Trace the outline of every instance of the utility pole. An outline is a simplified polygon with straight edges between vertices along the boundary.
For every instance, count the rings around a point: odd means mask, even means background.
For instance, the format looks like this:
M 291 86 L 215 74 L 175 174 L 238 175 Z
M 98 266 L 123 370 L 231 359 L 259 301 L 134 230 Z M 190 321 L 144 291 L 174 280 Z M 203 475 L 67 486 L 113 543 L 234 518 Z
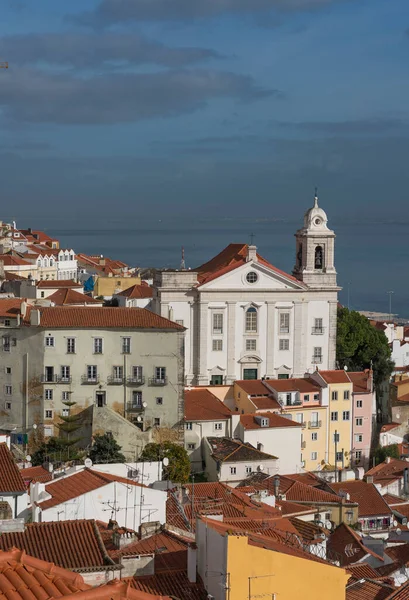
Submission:
M 392 318 L 392 294 L 395 292 L 393 291 L 388 291 L 387 293 L 389 296 L 389 319 L 391 322 Z
M 338 433 L 336 429 L 334 435 L 335 454 L 334 468 L 335 470 L 335 478 L 336 482 L 338 482 L 337 463 L 337 449 L 338 437 Z

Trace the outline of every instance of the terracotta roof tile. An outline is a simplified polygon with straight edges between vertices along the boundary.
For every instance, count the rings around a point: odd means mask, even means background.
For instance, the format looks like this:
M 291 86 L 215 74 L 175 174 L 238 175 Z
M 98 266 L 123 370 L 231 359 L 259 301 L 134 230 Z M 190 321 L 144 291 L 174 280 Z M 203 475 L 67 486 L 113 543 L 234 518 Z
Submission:
M 261 397 L 255 396 L 257 397 L 251 397 L 251 401 L 254 405 L 257 410 L 276 411 L 281 409 L 281 405 L 272 397 L 264 396 L 266 397 Z
M 0 317 L 5 317 L 16 318 L 21 312 L 21 305 L 24 299 L 18 298 L 2 298 L 0 301 Z
M 321 387 L 316 383 L 310 379 L 306 378 L 290 378 L 286 379 L 269 379 L 265 381 L 266 385 L 279 392 L 283 392 L 298 391 L 301 393 L 318 393 L 321 391 Z
M 205 388 L 194 388 L 192 389 L 185 389 L 185 420 L 190 421 L 203 421 L 224 420 L 228 420 L 232 414 L 229 408 L 207 389 Z
M 389 506 L 373 483 L 367 483 L 363 481 L 358 480 L 354 481 L 348 481 L 340 483 L 331 483 L 330 486 L 335 492 L 339 494 L 343 491 L 349 494 L 351 501 L 358 503 L 358 511 L 359 517 L 372 516 L 390 515 L 392 512 Z
M 329 531 L 317 525 L 311 521 L 304 521 L 298 518 L 294 517 L 290 517 L 289 520 L 293 525 L 304 541 L 309 542 L 314 542 L 323 535 L 327 537 L 329 536 Z M 322 538 L 319 540 L 322 541 Z
M 306 472 L 304 473 L 286 474 L 286 477 L 295 481 L 298 481 L 307 485 L 315 487 L 320 487 L 324 482 L 314 474 L 310 472 Z
M 69 521 L 38 523 L 27 524 L 24 532 L 3 533 L 0 537 L 0 549 L 6 551 L 16 547 L 34 557 L 46 561 L 53 562 L 58 566 L 70 569 L 85 569 L 91 567 L 102 567 L 114 561 L 110 561 L 100 536 L 94 520 L 76 520 Z
M 319 371 L 319 375 L 326 381 L 326 383 L 332 384 L 351 383 L 351 382 L 346 371 L 342 369 L 343 370 L 329 370 Z
M 355 564 L 347 565 L 346 569 L 351 576 L 349 580 L 348 579 L 348 584 L 352 583 L 354 580 L 367 579 L 378 579 L 379 577 L 378 573 L 367 563 L 359 563 Z
M 359 581 L 348 584 L 346 588 L 346 600 L 385 600 L 389 598 L 394 589 L 394 587 L 378 581 L 370 580 L 359 580 Z
M 211 448 L 213 458 L 218 461 L 225 462 L 255 461 L 260 460 L 274 460 L 276 457 L 258 450 L 249 444 L 245 444 L 238 440 L 233 440 L 229 438 L 207 437 L 207 440 Z
M 160 595 L 165 594 L 169 595 L 180 600 L 206 600 L 208 596 L 201 579 L 198 575 L 196 583 L 191 583 L 188 579 L 186 571 L 171 571 L 148 576 L 136 577 L 131 580 L 131 585 L 133 589 L 152 594 Z
M 343 566 L 362 561 L 363 558 L 369 554 L 376 557 L 382 561 L 384 560 L 365 546 L 360 536 L 353 530 L 344 523 L 341 523 L 330 536 L 327 543 L 327 548 L 338 553 L 342 558 L 342 562 Z
M 153 287 L 143 283 L 139 285 L 136 284 L 118 293 L 117 295 L 126 297 L 130 299 L 137 299 L 152 298 L 153 294 Z
M 403 478 L 404 469 L 409 468 L 409 462 L 405 460 L 401 460 L 393 458 L 390 458 L 389 462 L 383 462 L 369 470 L 365 475 L 365 479 L 368 476 L 372 476 L 374 483 L 377 483 L 383 486 L 387 485 L 393 481 L 397 479 Z
M 5 266 L 30 266 L 31 268 L 32 264 L 31 263 L 23 259 L 16 256 L 14 256 L 10 254 L 0 254 L 0 260 L 3 264 Z
M 302 424 L 280 415 L 273 413 L 256 413 L 254 414 L 244 414 L 240 415 L 240 421 L 244 429 L 249 430 L 257 429 L 264 428 L 262 429 L 281 428 L 289 428 L 302 427 Z M 260 417 L 268 420 L 268 425 L 261 425 L 256 419 L 256 417 Z
M 31 467 L 23 469 L 20 471 L 23 479 L 26 483 L 37 482 L 45 483 L 51 481 L 53 478 L 52 474 L 41 466 L 37 466 L 35 467 Z
M 235 383 L 246 393 L 251 396 L 267 396 L 270 392 L 262 380 L 236 380 Z
M 392 422 L 382 426 L 380 431 L 382 432 L 386 432 L 391 430 L 395 428 L 400 426 L 401 424 L 393 422 Z
M 370 370 L 365 371 L 357 372 L 348 371 L 348 378 L 352 381 L 353 385 L 353 392 L 361 394 L 367 393 L 371 393 L 370 384 Z
M 387 504 L 391 506 L 401 504 L 406 504 L 408 501 L 392 494 L 387 493 L 383 495 L 383 499 L 387 502 Z
M 409 583 L 405 583 L 407 584 L 402 585 L 398 590 L 394 592 L 389 596 L 387 600 L 409 600 Z
M 46 298 L 56 305 L 62 306 L 69 305 L 84 305 L 101 304 L 101 301 L 79 292 L 73 289 L 69 288 L 61 288 Z
M 14 493 L 25 492 L 27 491 L 27 487 L 21 475 L 21 473 L 14 460 L 13 456 L 6 443 L 0 443 L 0 493 Z
M 65 307 L 39 307 L 36 309 L 40 311 L 40 326 L 46 328 L 114 328 L 137 329 L 159 329 L 184 331 L 183 327 L 148 310 L 143 308 L 82 307 L 67 306 Z
M 37 289 L 47 289 L 72 288 L 83 289 L 83 285 L 73 280 L 41 280 L 37 282 Z

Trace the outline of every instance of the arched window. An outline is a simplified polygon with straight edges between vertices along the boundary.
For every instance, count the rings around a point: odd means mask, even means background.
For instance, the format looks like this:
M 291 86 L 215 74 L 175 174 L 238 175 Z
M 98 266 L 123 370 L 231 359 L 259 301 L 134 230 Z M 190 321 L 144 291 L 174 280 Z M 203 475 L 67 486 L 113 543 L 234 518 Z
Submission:
M 252 307 L 249 307 L 246 312 L 246 316 L 245 329 L 247 333 L 252 333 L 257 332 L 257 312 L 256 308 Z
M 321 246 L 317 246 L 315 249 L 315 269 L 322 269 L 323 267 L 323 249 Z
M 46 257 L 44 260 L 44 267 L 48 267 L 48 260 Z

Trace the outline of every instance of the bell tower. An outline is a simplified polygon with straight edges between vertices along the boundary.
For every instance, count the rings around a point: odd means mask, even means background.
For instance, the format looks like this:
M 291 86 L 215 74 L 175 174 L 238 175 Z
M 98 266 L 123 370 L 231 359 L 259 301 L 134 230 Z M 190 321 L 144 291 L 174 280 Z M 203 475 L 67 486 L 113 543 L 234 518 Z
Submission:
M 327 227 L 328 218 L 324 210 L 319 207 L 317 193 L 315 193 L 314 204 L 305 214 L 303 227 L 296 232 L 296 263 L 292 274 L 299 280 L 303 282 L 312 288 L 337 288 L 336 276 L 337 274 L 334 265 L 334 253 L 335 233 Z

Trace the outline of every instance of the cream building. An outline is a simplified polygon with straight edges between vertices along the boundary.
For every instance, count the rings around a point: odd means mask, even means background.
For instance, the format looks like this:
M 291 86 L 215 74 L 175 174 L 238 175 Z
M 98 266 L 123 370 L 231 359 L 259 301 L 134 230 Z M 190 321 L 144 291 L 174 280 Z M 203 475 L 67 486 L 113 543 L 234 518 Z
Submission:
M 254 245 L 231 244 L 213 259 L 194 270 L 164 271 L 155 275 L 152 306 L 155 312 L 173 320 L 187 328 L 185 346 L 185 364 L 186 382 L 201 385 L 232 383 L 237 379 L 278 378 L 301 376 L 316 369 L 333 369 L 335 365 L 337 302 L 338 291 L 334 261 L 334 232 L 328 228 L 326 214 L 318 205 L 316 196 L 313 207 L 305 213 L 303 227 L 296 232 L 296 264 L 292 275 L 279 270 L 259 255 Z

